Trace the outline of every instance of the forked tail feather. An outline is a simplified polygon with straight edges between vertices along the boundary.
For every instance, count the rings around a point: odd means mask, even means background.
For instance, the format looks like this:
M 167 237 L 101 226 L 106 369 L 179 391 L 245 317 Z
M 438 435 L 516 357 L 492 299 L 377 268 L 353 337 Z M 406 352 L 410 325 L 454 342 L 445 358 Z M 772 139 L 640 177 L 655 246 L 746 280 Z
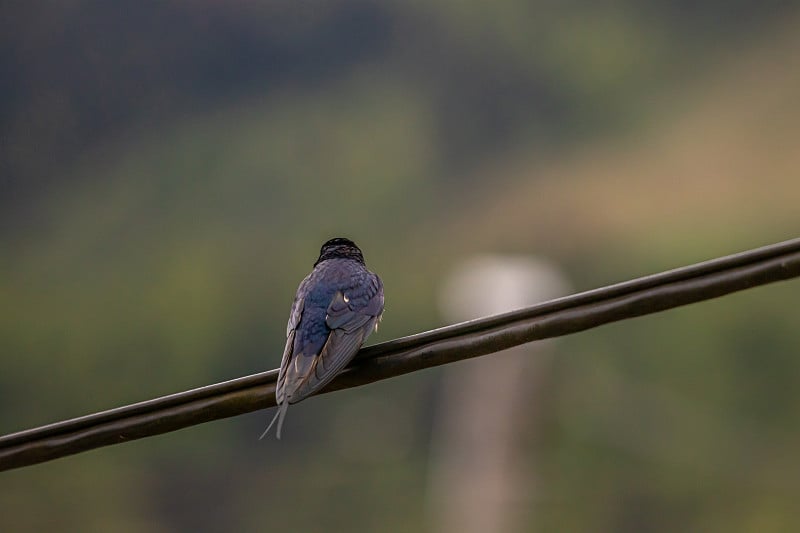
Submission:
M 258 439 L 262 440 L 270 430 L 276 421 L 277 419 L 278 423 L 276 433 L 277 438 L 280 439 L 282 426 L 289 404 L 287 401 L 285 401 L 279 405 L 277 411 L 268 426 Z

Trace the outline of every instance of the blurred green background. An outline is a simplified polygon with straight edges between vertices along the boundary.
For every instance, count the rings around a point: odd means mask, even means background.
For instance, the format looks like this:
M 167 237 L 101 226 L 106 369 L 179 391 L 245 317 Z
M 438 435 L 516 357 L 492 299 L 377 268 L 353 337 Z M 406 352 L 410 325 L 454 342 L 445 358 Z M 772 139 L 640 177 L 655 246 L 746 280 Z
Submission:
M 2 3 L 0 19 L 0 434 L 277 367 L 291 299 L 325 239 L 342 234 L 354 238 L 386 285 L 386 315 L 373 343 L 443 325 L 436 293 L 446 274 L 465 256 L 487 251 L 539 254 L 561 265 L 579 291 L 797 236 L 800 217 L 800 10 L 795 2 L 738 0 L 499 1 L 107 2 Z M 520 471 L 536 472 L 536 492 L 519 496 L 528 531 L 796 531 L 800 526 L 797 495 L 800 490 L 800 330 L 796 321 L 800 283 L 788 282 L 564 338 L 551 361 Z M 272 413 L 256 413 L 0 474 L 1 531 L 402 531 L 427 531 L 429 449 L 442 368 L 302 402 L 290 410 L 282 440 L 256 440 Z

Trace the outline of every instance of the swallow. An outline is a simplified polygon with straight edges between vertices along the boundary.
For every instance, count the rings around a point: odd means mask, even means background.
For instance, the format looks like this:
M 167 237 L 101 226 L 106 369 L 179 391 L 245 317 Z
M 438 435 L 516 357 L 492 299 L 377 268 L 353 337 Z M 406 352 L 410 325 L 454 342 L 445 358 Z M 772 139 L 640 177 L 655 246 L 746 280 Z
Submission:
M 346 367 L 372 332 L 376 330 L 384 309 L 383 283 L 377 275 L 367 269 L 362 252 L 354 242 L 345 238 L 334 238 L 324 243 L 312 270 L 299 285 L 292 305 L 287 327 L 286 341 L 276 386 L 276 401 L 278 410 L 260 439 L 266 435 L 277 420 L 276 436 L 280 439 L 282 425 L 289 405 L 296 403 L 319 391 Z

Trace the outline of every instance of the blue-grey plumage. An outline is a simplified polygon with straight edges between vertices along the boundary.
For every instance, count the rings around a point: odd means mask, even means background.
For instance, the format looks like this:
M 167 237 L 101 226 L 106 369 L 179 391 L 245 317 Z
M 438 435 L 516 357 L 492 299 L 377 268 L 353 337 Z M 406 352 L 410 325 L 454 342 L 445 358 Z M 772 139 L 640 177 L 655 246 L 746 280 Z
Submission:
M 260 438 L 266 435 L 277 419 L 277 437 L 280 438 L 283 421 L 289 404 L 296 403 L 318 391 L 327 384 L 349 363 L 372 332 L 376 329 L 384 308 L 383 286 L 379 277 L 366 268 L 361 250 L 350 239 L 336 238 L 324 243 L 313 270 L 299 285 L 291 310 L 287 328 L 287 338 L 276 387 L 276 400 L 278 412 Z

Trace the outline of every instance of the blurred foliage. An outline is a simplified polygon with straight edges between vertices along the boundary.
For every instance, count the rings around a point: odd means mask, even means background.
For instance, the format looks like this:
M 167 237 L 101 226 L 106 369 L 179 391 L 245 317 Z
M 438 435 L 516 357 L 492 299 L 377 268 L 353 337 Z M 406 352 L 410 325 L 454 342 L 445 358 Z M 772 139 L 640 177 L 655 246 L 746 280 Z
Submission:
M 0 430 L 4 433 L 271 368 L 278 364 L 290 300 L 325 239 L 339 234 L 355 238 L 386 285 L 387 311 L 375 342 L 441 325 L 434 298 L 439 281 L 460 258 L 483 250 L 542 253 L 560 262 L 580 288 L 589 288 L 791 237 L 797 228 L 800 61 L 796 8 L 788 1 L 694 3 L 672 0 L 577 2 L 293 2 L 101 2 L 75 1 L 0 6 L 0 354 Z M 532 528 L 545 531 L 792 531 L 800 524 L 793 502 L 798 486 L 800 339 L 795 324 L 798 287 L 784 284 L 583 333 L 562 341 L 547 387 L 541 428 L 531 429 L 529 468 L 541 486 L 526 498 Z M 2 474 L 0 509 L 2 530 L 159 531 L 424 531 L 428 441 L 441 369 L 412 375 L 292 406 L 283 441 L 255 441 L 269 416 L 254 414 Z

